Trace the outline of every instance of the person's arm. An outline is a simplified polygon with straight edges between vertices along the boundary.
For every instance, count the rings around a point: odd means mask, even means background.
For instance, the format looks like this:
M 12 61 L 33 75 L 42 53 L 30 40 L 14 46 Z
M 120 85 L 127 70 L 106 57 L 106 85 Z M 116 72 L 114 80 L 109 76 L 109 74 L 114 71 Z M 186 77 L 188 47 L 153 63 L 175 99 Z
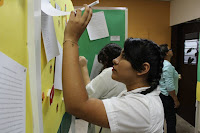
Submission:
M 175 90 L 171 91 L 169 93 L 172 98 L 173 98 L 174 102 L 175 106 L 174 104 L 174 108 L 178 108 L 180 105 L 179 101 L 176 95 Z
M 180 104 L 177 97 L 175 93 L 175 88 L 173 74 L 173 68 L 170 66 L 166 66 L 168 67 L 165 67 L 163 71 L 163 75 L 165 80 L 165 84 L 168 91 L 169 95 L 173 98 L 175 106 L 173 107 L 178 108 Z
M 65 40 L 63 46 L 63 92 L 66 111 L 75 116 L 100 126 L 109 128 L 109 125 L 108 120 L 104 105 L 102 101 L 97 99 L 88 99 L 88 96 L 85 87 L 79 64 L 79 59 L 78 46 L 77 44 L 80 37 L 85 29 L 91 18 L 92 14 L 92 9 L 86 6 L 85 7 L 85 11 L 81 17 L 81 10 L 77 10 L 76 16 L 74 12 L 70 13 L 70 18 L 67 25 L 65 29 L 65 33 L 64 38 Z
M 85 85 L 86 85 L 86 90 L 88 94 L 89 98 L 94 98 L 101 99 L 101 98 L 104 94 L 106 90 L 110 89 L 112 88 L 108 88 L 108 86 L 106 82 L 105 81 L 104 76 L 106 76 L 105 78 L 107 79 L 107 75 L 108 76 L 112 76 L 108 74 L 110 73 L 105 73 L 104 71 L 102 72 L 98 75 L 92 80 L 90 81 L 89 75 L 87 67 L 87 61 L 85 57 L 83 56 L 79 56 L 79 63 L 81 70 L 81 71 Z
M 79 63 L 81 70 L 81 71 L 85 85 L 86 86 L 89 82 L 90 84 L 90 79 L 88 70 L 87 65 L 87 61 L 85 57 L 83 56 L 79 56 Z

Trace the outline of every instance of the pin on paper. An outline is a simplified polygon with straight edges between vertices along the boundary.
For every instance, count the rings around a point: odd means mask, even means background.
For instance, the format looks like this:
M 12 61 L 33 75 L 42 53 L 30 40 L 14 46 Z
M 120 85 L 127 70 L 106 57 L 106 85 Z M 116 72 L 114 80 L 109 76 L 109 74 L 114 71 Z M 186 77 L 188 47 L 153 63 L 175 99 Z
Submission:
M 65 5 L 65 13 L 66 11 L 66 3 Z
M 56 9 L 61 11 L 61 7 L 56 3 L 55 2 L 55 7 Z
M 52 88 L 50 91 L 49 98 L 50 96 L 50 106 L 53 102 L 54 94 L 54 84 Z M 49 93 L 49 92 L 48 91 L 48 93 Z
M 60 28 L 60 20 L 58 20 L 58 25 Z
M 58 105 L 57 103 L 56 112 L 58 112 Z
M 45 95 L 43 91 L 42 94 L 42 104 L 44 100 L 45 99 Z
M 52 71 L 52 65 L 50 65 L 50 75 Z

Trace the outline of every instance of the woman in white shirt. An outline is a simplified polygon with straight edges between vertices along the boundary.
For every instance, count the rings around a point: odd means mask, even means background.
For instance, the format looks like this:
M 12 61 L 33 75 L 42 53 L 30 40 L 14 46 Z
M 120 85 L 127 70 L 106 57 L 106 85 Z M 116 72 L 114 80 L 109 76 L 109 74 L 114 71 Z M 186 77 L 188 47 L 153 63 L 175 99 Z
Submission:
M 66 27 L 65 31 L 63 47 L 63 92 L 66 110 L 68 112 L 73 115 L 92 123 L 103 127 L 110 128 L 112 133 L 163 133 L 163 128 L 164 116 L 162 103 L 159 97 L 159 90 L 158 86 L 162 70 L 163 60 L 160 54 L 160 50 L 159 46 L 151 41 L 143 39 L 136 39 L 130 38 L 125 41 L 124 45 L 124 49 L 121 53 L 120 56 L 113 60 L 114 65 L 113 68 L 112 79 L 116 80 L 125 84 L 128 91 L 122 92 L 119 97 L 114 97 L 110 99 L 102 100 L 92 98 L 88 98 L 79 64 L 78 41 L 90 20 L 92 15 L 92 9 L 85 5 L 85 11 L 82 16 L 81 10 L 77 10 L 76 15 L 73 11 L 70 15 L 70 18 Z
M 98 75 L 93 79 L 90 81 L 87 65 L 87 61 L 85 57 L 84 56 L 80 56 L 79 58 L 79 62 L 85 85 L 86 85 L 86 89 L 88 93 L 89 98 L 95 98 L 103 100 L 104 99 L 110 98 L 114 96 L 118 96 L 122 91 L 126 89 L 125 85 L 122 83 L 112 79 L 111 77 L 112 73 L 113 59 L 117 58 L 120 54 L 122 49 L 118 44 L 112 43 L 108 43 L 110 44 L 105 45 L 100 51 L 98 55 L 98 62 L 102 64 L 103 66 L 99 75 Z
M 98 56 L 98 62 L 102 64 L 103 66 L 99 75 L 98 75 L 93 79 L 90 81 L 87 65 L 87 61 L 85 57 L 84 56 L 80 56 L 79 58 L 79 62 L 85 85 L 86 85 L 86 88 L 89 98 L 96 98 L 102 100 L 109 98 L 118 96 L 122 91 L 126 89 L 126 86 L 122 83 L 112 79 L 111 77 L 112 73 L 113 59 L 117 58 L 120 54 L 122 49 L 118 44 L 112 43 L 110 43 L 106 45 L 99 51 Z M 93 124 L 89 124 L 88 129 L 88 133 L 95 133 L 95 127 Z M 103 132 L 109 133 L 110 132 L 109 129 L 104 128 L 100 128 L 100 131 Z

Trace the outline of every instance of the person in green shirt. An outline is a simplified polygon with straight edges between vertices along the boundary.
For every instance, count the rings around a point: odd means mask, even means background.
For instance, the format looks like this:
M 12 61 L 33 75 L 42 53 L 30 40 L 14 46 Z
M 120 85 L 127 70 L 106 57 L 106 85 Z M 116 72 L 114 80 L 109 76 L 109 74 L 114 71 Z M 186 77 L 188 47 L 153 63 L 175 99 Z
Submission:
M 160 82 L 160 91 L 161 91 L 160 95 L 161 101 L 162 99 L 164 109 L 165 117 L 167 125 L 167 133 L 176 133 L 176 111 L 175 109 L 179 107 L 180 104 L 178 98 L 177 99 L 178 87 L 178 80 L 179 76 L 177 72 L 170 62 L 171 58 L 173 55 L 172 49 L 169 49 L 167 44 L 162 44 L 161 46 L 160 44 L 161 54 L 162 54 L 164 58 L 163 67 L 163 72 L 161 76 Z

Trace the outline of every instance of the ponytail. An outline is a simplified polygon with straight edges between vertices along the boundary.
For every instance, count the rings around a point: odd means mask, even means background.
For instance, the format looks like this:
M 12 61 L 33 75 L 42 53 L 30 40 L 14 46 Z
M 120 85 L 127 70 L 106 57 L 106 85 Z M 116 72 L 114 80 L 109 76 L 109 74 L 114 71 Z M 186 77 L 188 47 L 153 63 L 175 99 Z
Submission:
M 151 92 L 156 89 L 159 84 L 159 81 L 161 77 L 163 65 L 164 58 L 162 54 L 159 46 L 157 45 L 153 45 L 156 51 L 157 51 L 157 55 L 159 59 L 158 60 L 160 61 L 157 61 L 157 70 L 156 72 L 150 71 L 148 77 L 148 81 L 150 85 L 150 86 L 151 87 L 146 90 L 141 92 L 141 94 L 144 94 L 145 95 Z

